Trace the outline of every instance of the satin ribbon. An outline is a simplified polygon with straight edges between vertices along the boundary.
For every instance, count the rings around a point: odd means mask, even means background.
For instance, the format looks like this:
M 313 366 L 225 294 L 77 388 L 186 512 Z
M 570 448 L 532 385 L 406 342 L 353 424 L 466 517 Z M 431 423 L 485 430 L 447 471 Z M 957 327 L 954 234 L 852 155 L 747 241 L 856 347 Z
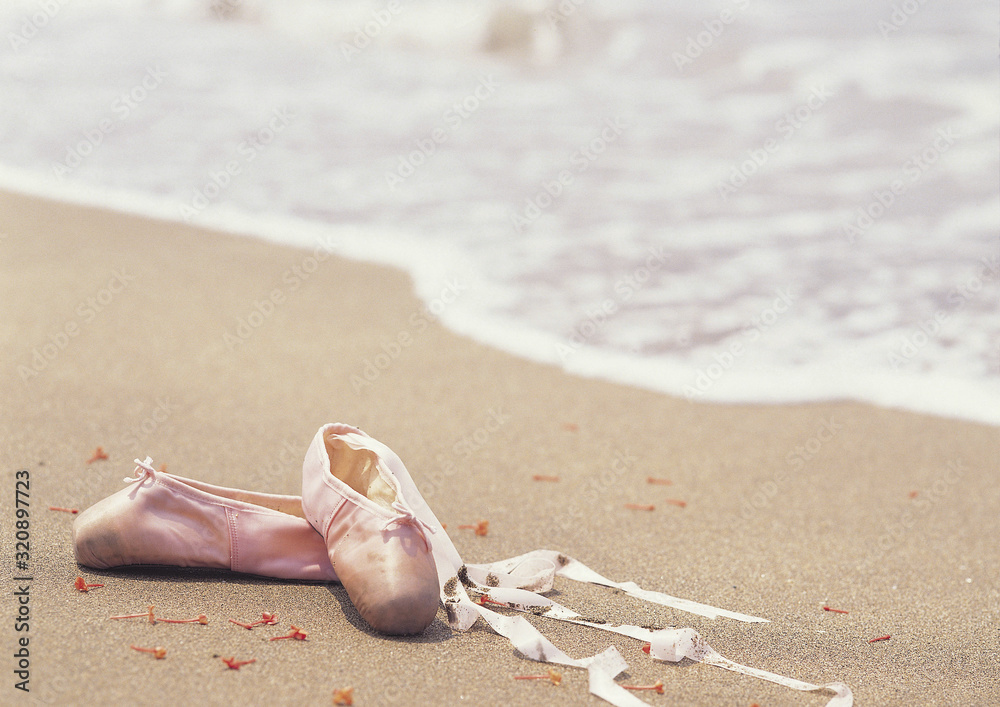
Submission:
M 430 548 L 430 543 L 427 537 L 428 532 L 432 534 L 436 533 L 436 528 L 416 515 L 412 510 L 396 499 L 391 506 L 392 510 L 396 511 L 397 515 L 391 518 L 387 519 L 382 528 L 383 531 L 388 530 L 394 525 L 401 525 L 406 524 L 411 525 L 419 530 L 425 543 L 425 547 Z
M 147 456 L 144 462 L 137 459 L 133 460 L 137 465 L 134 471 L 134 475 L 123 479 L 124 483 L 133 483 L 142 482 L 147 476 L 155 479 L 156 470 L 152 467 L 152 461 L 151 457 Z
M 687 658 L 742 674 L 770 681 L 800 691 L 831 691 L 835 694 L 826 707 L 852 707 L 853 697 L 849 687 L 839 682 L 817 685 L 735 663 L 716 652 L 694 629 L 651 629 L 627 624 L 615 625 L 588 620 L 578 613 L 540 594 L 551 589 L 555 576 L 614 588 L 636 598 L 710 618 L 726 618 L 747 622 L 767 622 L 765 619 L 644 589 L 632 582 L 615 582 L 599 574 L 577 560 L 552 550 L 541 550 L 487 564 L 464 565 L 446 533 L 439 533 L 432 541 L 436 561 L 456 568 L 455 575 L 442 571 L 442 597 L 451 627 L 466 631 L 481 617 L 497 633 L 507 638 L 524 657 L 536 661 L 586 669 L 590 693 L 618 707 L 631 707 L 648 704 L 624 688 L 614 679 L 628 667 L 614 646 L 591 658 L 573 659 L 556 647 L 523 617 L 504 616 L 488 608 L 489 602 L 555 620 L 583 625 L 650 643 L 650 655 L 653 659 L 674 662 Z M 480 600 L 473 602 L 470 592 Z

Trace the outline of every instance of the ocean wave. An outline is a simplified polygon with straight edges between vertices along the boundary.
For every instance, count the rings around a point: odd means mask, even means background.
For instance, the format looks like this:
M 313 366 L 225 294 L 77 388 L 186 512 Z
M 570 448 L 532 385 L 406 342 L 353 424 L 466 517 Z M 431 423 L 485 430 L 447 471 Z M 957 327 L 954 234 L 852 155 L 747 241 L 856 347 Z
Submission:
M 459 281 L 462 295 L 436 317 L 453 329 L 510 352 L 591 375 L 700 400 L 772 402 L 848 398 L 1000 424 L 990 402 L 1000 394 L 1000 281 L 993 264 L 1000 255 L 1000 177 L 995 43 L 981 26 L 982 8 L 965 2 L 899 19 L 861 2 L 794 12 L 789 26 L 772 21 L 790 6 L 783 1 L 530 3 L 417 0 L 404 3 L 246 0 L 224 11 L 194 0 L 46 4 L 35 1 L 3 6 L 0 22 L 12 46 L 0 56 L 0 184 L 15 190 L 177 220 L 308 248 L 319 238 L 334 239 L 343 255 L 405 268 L 428 306 Z

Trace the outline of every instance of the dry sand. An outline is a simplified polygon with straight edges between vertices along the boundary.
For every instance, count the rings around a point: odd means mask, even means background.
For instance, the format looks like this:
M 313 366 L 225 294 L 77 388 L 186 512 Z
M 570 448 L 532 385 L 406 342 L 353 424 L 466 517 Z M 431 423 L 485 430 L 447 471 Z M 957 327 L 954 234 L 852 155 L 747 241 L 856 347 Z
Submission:
M 602 704 L 586 694 L 586 674 L 565 670 L 563 686 L 513 681 L 512 675 L 545 672 L 485 628 L 454 634 L 440 618 L 420 637 L 403 639 L 377 636 L 362 623 L 341 587 L 284 582 L 222 572 L 158 569 L 97 572 L 76 566 L 71 545 L 71 514 L 45 510 L 51 505 L 84 508 L 120 488 L 134 457 L 149 455 L 173 472 L 216 484 L 298 494 L 301 456 L 320 424 L 338 420 L 357 424 L 400 454 L 468 562 L 496 560 L 538 548 L 559 549 L 614 579 L 770 619 L 766 625 L 707 619 L 633 601 L 601 588 L 557 580 L 555 597 L 583 613 L 620 621 L 695 627 L 723 656 L 810 682 L 845 681 L 861 705 L 997 704 L 1000 700 L 1000 521 L 997 470 L 1000 429 L 846 402 L 788 406 L 706 405 L 571 375 L 497 352 L 424 321 L 407 276 L 394 270 L 328 257 L 303 280 L 311 254 L 266 243 L 108 212 L 0 193 L 3 507 L 2 556 L 14 577 L 14 474 L 30 472 L 30 633 L 15 633 L 15 581 L 6 590 L 2 703 L 328 705 L 333 688 L 354 685 L 356 705 Z M 823 705 L 827 700 L 696 663 L 653 664 L 632 640 L 532 617 L 556 643 L 575 656 L 591 655 L 614 643 L 630 663 L 629 684 L 664 681 L 667 694 L 645 698 L 655 705 Z M 210 616 L 208 626 L 107 621 L 111 614 L 144 611 L 151 603 L 163 617 Z M 356 389 L 366 363 L 402 334 L 407 343 L 369 385 Z M 14 689 L 16 638 L 30 635 L 30 697 Z M 245 339 L 236 329 L 276 289 L 283 299 Z M 225 620 L 256 617 L 265 609 L 279 614 L 279 627 L 245 632 Z M 307 642 L 263 640 L 292 622 L 310 631 Z M 129 643 L 166 646 L 167 660 L 132 652 Z M 480 519 L 491 521 L 486 538 L 454 527 Z M 72 589 L 77 574 L 108 586 L 83 594 Z M 217 655 L 258 660 L 239 671 L 226 670 Z M 654 512 L 625 510 L 627 502 L 654 503 Z M 560 475 L 559 483 L 532 482 L 535 473 Z M 85 463 L 99 444 L 110 459 Z M 672 486 L 649 486 L 647 476 L 670 478 Z M 824 612 L 823 605 L 849 610 L 847 615 Z

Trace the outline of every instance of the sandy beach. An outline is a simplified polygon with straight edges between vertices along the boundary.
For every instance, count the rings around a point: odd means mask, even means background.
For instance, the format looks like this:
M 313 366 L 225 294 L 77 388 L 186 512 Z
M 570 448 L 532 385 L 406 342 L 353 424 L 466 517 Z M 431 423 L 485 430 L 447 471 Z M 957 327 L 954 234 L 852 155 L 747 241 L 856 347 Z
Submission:
M 553 597 L 582 613 L 617 622 L 694 627 L 721 654 L 738 662 L 814 683 L 845 681 L 860 705 L 983 705 L 1000 703 L 1000 493 L 996 476 L 1000 429 L 846 402 L 788 406 L 706 405 L 574 376 L 490 349 L 444 330 L 414 295 L 407 275 L 329 255 L 321 242 L 310 252 L 148 219 L 3 193 L 0 202 L 3 499 L 2 548 L 7 567 L 2 700 L 6 704 L 330 704 L 333 689 L 353 685 L 356 705 L 594 705 L 584 671 L 564 670 L 562 685 L 515 681 L 511 676 L 544 673 L 547 666 L 526 661 L 481 623 L 467 634 L 450 631 L 443 614 L 420 637 L 387 639 L 365 626 L 340 586 L 278 581 L 223 572 L 147 568 L 96 572 L 76 565 L 71 542 L 72 515 L 48 506 L 83 509 L 119 489 L 137 457 L 150 456 L 170 472 L 220 485 L 287 494 L 300 493 L 301 457 L 320 424 L 339 420 L 357 425 L 398 452 L 467 562 L 488 562 L 541 548 L 561 550 L 610 578 L 771 620 L 757 625 L 709 619 L 634 601 L 604 588 L 557 580 Z M 824 705 L 830 696 L 803 693 L 694 662 L 654 663 L 629 639 L 531 616 L 531 621 L 572 657 L 586 657 L 615 644 L 630 665 L 624 684 L 665 683 L 665 694 L 643 697 L 655 705 Z M 22 470 L 30 477 L 30 582 L 15 582 L 15 481 Z M 110 615 L 145 611 L 151 603 L 162 617 L 209 616 L 207 626 L 107 621 Z M 18 638 L 29 636 L 30 695 L 16 689 Z M 30 585 L 30 630 L 16 632 L 17 590 Z M 263 610 L 277 613 L 279 626 L 246 632 L 227 621 L 256 619 Z M 266 641 L 291 623 L 309 631 L 308 641 Z M 166 647 L 165 661 L 129 650 L 129 644 Z M 218 658 L 233 655 L 258 662 L 232 672 Z M 76 575 L 107 586 L 83 594 L 73 589 Z M 456 527 L 488 519 L 484 538 Z M 654 504 L 654 511 L 627 510 L 627 503 Z M 99 445 L 109 458 L 86 463 Z M 533 481 L 534 474 L 559 476 L 559 481 Z

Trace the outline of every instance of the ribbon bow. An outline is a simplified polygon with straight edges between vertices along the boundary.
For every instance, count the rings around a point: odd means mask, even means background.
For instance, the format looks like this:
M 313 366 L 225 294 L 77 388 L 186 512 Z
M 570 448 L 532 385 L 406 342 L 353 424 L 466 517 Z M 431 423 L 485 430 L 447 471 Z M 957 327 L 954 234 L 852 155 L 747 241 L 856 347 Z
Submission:
M 382 531 L 389 530 L 392 525 L 411 525 L 419 531 L 426 547 L 429 549 L 430 545 L 426 536 L 428 531 L 432 534 L 436 533 L 436 529 L 430 524 L 420 518 L 408 507 L 396 499 L 391 506 L 392 510 L 396 511 L 397 515 L 387 520 L 383 526 Z
M 134 483 L 141 482 L 147 478 L 155 478 L 156 471 L 152 465 L 152 461 L 151 457 L 147 456 L 144 462 L 137 459 L 133 460 L 137 465 L 134 471 L 134 476 L 124 478 L 123 481 L 127 483 Z

